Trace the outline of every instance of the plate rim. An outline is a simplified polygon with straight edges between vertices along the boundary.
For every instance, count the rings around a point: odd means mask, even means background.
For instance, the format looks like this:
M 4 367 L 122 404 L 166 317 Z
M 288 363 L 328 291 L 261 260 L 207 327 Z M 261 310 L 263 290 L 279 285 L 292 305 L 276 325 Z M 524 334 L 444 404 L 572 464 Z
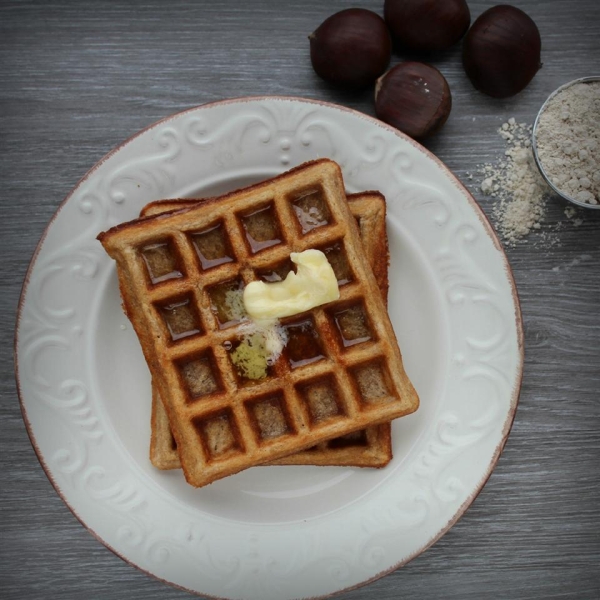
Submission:
M 192 594 L 218 600 L 227 600 L 226 597 L 210 595 L 184 586 L 163 578 L 137 564 L 116 549 L 91 528 L 70 504 L 51 472 L 39 448 L 26 410 L 20 383 L 18 347 L 22 313 L 33 269 L 51 227 L 63 208 L 92 174 L 106 161 L 138 137 L 155 128 L 194 111 L 231 104 L 272 101 L 296 102 L 321 106 L 348 113 L 387 131 L 407 142 L 437 165 L 466 199 L 480 221 L 484 230 L 500 255 L 512 296 L 517 347 L 517 366 L 508 414 L 504 422 L 500 440 L 480 481 L 464 501 L 446 525 L 417 550 L 402 560 L 363 581 L 320 596 L 314 596 L 307 600 L 327 598 L 365 586 L 404 566 L 431 547 L 449 531 L 462 517 L 480 493 L 492 475 L 510 435 L 518 407 L 524 372 L 524 327 L 520 299 L 513 271 L 504 248 L 490 220 L 472 194 L 447 165 L 432 152 L 399 130 L 363 112 L 333 102 L 291 95 L 247 95 L 212 101 L 183 109 L 153 122 L 139 130 L 115 146 L 104 155 L 79 179 L 60 203 L 47 223 L 31 256 L 23 281 L 17 307 L 13 345 L 13 357 L 17 395 L 24 424 L 35 454 L 46 476 L 59 497 L 82 526 L 100 543 L 127 564 L 161 582 Z

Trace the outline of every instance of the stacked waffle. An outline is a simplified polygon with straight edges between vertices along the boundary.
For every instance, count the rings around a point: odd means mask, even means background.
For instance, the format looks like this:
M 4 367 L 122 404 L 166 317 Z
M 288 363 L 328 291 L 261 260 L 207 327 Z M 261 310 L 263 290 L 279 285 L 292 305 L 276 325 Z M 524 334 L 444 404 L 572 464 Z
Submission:
M 138 336 L 153 379 L 151 461 L 159 468 L 181 467 L 189 484 L 200 486 L 258 464 L 297 464 L 383 466 L 391 459 L 390 420 L 415 411 L 419 400 L 407 377 L 386 308 L 387 282 L 387 243 L 385 235 L 385 203 L 382 196 L 374 192 L 346 197 L 340 168 L 331 160 L 309 162 L 273 179 L 220 197 L 199 201 L 162 201 L 146 206 L 140 219 L 116 227 L 98 236 L 109 255 L 116 260 L 123 304 Z M 249 378 L 231 358 L 249 322 L 241 299 L 244 287 L 256 279 L 270 282 L 282 279 L 293 268 L 289 254 L 310 249 L 322 250 L 331 265 L 339 285 L 340 299 L 281 320 L 287 343 L 280 357 L 258 378 Z

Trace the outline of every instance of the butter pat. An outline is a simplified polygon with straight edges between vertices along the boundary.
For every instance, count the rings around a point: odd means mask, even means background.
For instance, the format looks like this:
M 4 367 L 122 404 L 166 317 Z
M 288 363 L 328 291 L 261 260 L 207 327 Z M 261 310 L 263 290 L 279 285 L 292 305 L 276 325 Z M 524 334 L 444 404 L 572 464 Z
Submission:
M 331 266 L 322 251 L 310 249 L 299 253 L 291 253 L 290 258 L 297 266 L 297 273 L 291 271 L 283 281 L 270 283 L 255 281 L 248 284 L 244 290 L 243 301 L 247 312 L 250 317 L 257 320 L 272 320 L 298 314 L 339 298 L 339 290 L 336 277 Z

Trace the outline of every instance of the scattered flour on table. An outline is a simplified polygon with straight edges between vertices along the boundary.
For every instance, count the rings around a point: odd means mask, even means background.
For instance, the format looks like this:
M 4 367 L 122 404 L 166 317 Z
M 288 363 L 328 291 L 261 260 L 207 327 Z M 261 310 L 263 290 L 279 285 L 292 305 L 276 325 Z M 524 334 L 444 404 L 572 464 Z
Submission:
M 507 147 L 503 157 L 495 163 L 487 163 L 479 166 L 479 174 L 482 178 L 481 191 L 496 200 L 492 208 L 492 218 L 499 233 L 506 245 L 513 246 L 522 241 L 533 231 L 541 230 L 543 221 L 546 214 L 548 198 L 553 193 L 543 179 L 535 163 L 531 142 L 532 126 L 525 123 L 519 123 L 513 118 L 509 118 L 498 130 L 499 135 L 505 140 Z M 549 246 L 555 245 L 559 240 L 545 231 L 541 231 L 537 243 Z M 565 215 L 576 227 L 582 223 L 577 209 L 569 207 L 565 210 Z M 563 225 L 558 223 L 557 230 Z M 470 180 L 473 175 L 466 175 Z
M 573 259 L 568 263 L 561 268 L 560 266 L 556 266 L 552 268 L 552 272 L 568 271 L 572 268 L 578 266 L 584 262 L 593 260 L 592 256 L 587 254 L 583 254 L 578 257 Z
M 580 226 L 583 222 L 583 220 L 580 216 L 580 211 L 574 207 L 570 206 L 566 206 L 564 213 L 570 221 L 571 220 L 576 227 Z

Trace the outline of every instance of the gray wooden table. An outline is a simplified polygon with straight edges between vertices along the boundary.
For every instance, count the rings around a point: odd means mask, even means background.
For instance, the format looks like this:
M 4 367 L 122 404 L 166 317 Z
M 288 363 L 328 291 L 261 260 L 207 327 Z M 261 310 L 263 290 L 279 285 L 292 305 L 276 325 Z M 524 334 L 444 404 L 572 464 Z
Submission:
M 356 94 L 336 91 L 318 79 L 310 67 L 307 36 L 327 15 L 353 4 L 341 0 L 289 2 L 271 0 L 201 1 L 0 1 L 0 180 L 2 269 L 0 303 L 1 348 L 0 461 L 0 598 L 35 598 L 170 599 L 191 597 L 128 566 L 94 539 L 78 522 L 51 487 L 33 451 L 21 417 L 14 381 L 12 342 L 18 298 L 26 268 L 44 228 L 64 196 L 96 161 L 121 141 L 160 118 L 200 103 L 243 95 L 293 95 L 333 101 L 373 115 L 371 91 Z M 522 301 L 526 339 L 526 365 L 519 409 L 508 444 L 489 482 L 459 523 L 430 549 L 403 568 L 374 583 L 340 596 L 346 599 L 505 599 L 600 598 L 600 360 L 600 214 L 586 214 L 579 228 L 565 218 L 563 202 L 553 200 L 543 225 L 559 242 L 550 248 L 535 247 L 535 235 L 508 252 Z M 458 47 L 434 60 L 453 88 L 454 108 L 446 127 L 427 145 L 469 186 L 489 214 L 493 205 L 468 178 L 482 161 L 496 161 L 505 148 L 495 129 L 510 116 L 531 123 L 544 98 L 560 84 L 580 76 L 600 74 L 600 2 L 596 0 L 522 0 L 516 3 L 536 21 L 542 34 L 544 66 L 529 87 L 514 99 L 495 101 L 475 92 L 462 71 Z M 474 18 L 494 3 L 482 0 L 469 2 Z M 357 4 L 381 13 L 383 1 L 363 0 Z

